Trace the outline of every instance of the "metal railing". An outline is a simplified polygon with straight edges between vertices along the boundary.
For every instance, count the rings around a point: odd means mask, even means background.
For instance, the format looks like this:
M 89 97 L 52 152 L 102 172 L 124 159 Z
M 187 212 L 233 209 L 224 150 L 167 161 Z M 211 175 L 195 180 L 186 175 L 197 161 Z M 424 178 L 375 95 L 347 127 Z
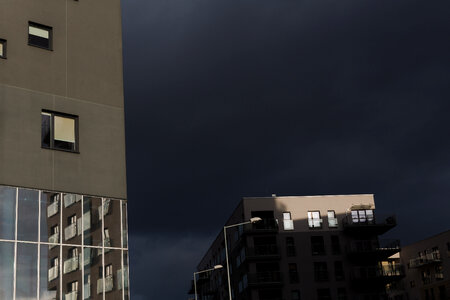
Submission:
M 79 263 L 78 255 L 74 257 L 70 258 L 64 261 L 63 273 L 66 274 L 74 271 L 78 269 Z
M 57 214 L 59 211 L 59 203 L 60 202 L 56 201 L 54 202 L 47 207 L 47 217 L 50 217 Z
M 347 252 L 354 253 L 361 253 L 377 251 L 388 250 L 400 250 L 400 241 L 395 239 L 383 239 L 379 240 L 355 240 L 350 243 L 347 248 Z
M 392 214 L 375 214 L 375 215 L 363 217 L 353 217 L 350 215 L 343 216 L 342 223 L 344 227 L 351 226 L 364 226 L 387 225 L 394 226 L 397 224 L 396 220 L 396 216 Z
M 435 252 L 428 253 L 410 260 L 409 262 L 410 268 L 415 268 L 419 267 L 433 263 L 441 262 L 441 256 L 439 251 L 433 251 Z
M 64 232 L 65 234 L 65 239 L 66 241 L 76 236 L 77 234 L 77 224 L 75 223 L 73 223 L 66 227 Z
M 112 291 L 114 286 L 113 281 L 113 276 L 111 275 L 109 275 L 104 278 L 105 286 L 105 292 L 107 292 Z M 97 280 L 97 294 L 101 294 L 103 291 L 103 278 L 101 278 Z
M 51 268 L 48 271 L 48 280 L 49 282 L 55 279 L 59 276 L 59 270 L 58 266 L 55 266 Z

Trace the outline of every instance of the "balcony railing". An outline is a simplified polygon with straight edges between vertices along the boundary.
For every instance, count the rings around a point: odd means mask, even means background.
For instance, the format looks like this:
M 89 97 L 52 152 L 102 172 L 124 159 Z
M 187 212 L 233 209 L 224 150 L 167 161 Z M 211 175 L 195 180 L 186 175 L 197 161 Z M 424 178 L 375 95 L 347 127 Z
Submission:
M 113 281 L 113 276 L 111 275 L 104 277 L 105 285 L 105 292 L 107 292 L 112 291 L 114 286 Z M 97 294 L 101 294 L 103 291 L 103 278 L 101 278 L 97 280 Z
M 358 280 L 368 280 L 399 277 L 404 277 L 404 269 L 402 265 L 389 265 L 387 266 L 370 266 L 358 267 L 354 268 L 352 274 L 352 278 Z
M 380 240 L 353 240 L 347 248 L 347 252 L 352 253 L 360 253 L 365 254 L 370 252 L 393 251 L 395 252 L 400 250 L 400 241 L 395 239 L 384 239 Z
M 66 241 L 76 236 L 77 234 L 77 224 L 75 223 L 73 223 L 71 224 L 65 228 L 65 239 Z
M 123 273 L 124 279 L 123 277 L 125 289 L 128 289 L 128 268 L 126 267 L 124 267 L 124 271 Z M 117 271 L 117 273 L 118 289 L 121 290 L 122 288 L 122 271 L 121 269 Z
M 77 256 L 70 258 L 64 261 L 64 265 L 63 272 L 65 274 L 72 272 L 78 269 L 79 263 L 78 256 Z
M 426 254 L 410 260 L 409 264 L 411 269 L 412 268 L 418 268 L 427 265 L 441 262 L 441 257 L 439 251 L 435 251 L 437 252 L 428 253 Z
M 68 207 L 77 202 L 81 201 L 81 195 L 69 194 L 65 194 L 64 197 L 64 207 Z
M 48 271 L 48 280 L 49 282 L 55 279 L 59 276 L 59 270 L 58 266 L 55 266 L 51 268 Z
M 276 219 L 263 219 L 260 221 L 252 224 L 248 224 L 244 225 L 244 232 L 255 232 L 253 233 L 262 232 L 270 232 L 274 231 L 274 232 L 278 231 L 279 226 L 278 225 L 278 220 Z
M 54 234 L 50 236 L 49 235 L 48 241 L 49 243 L 53 243 L 55 244 L 59 243 L 59 233 L 56 233 Z M 49 245 L 49 249 L 51 249 L 55 247 L 57 245 Z
M 342 220 L 342 223 L 345 231 L 349 232 L 360 233 L 366 233 L 369 231 L 375 234 L 381 234 L 396 226 L 397 223 L 395 215 L 387 215 L 378 214 L 368 217 L 367 215 L 365 218 L 357 217 L 355 218 L 350 215 L 345 216 Z
M 248 275 L 248 281 L 249 285 L 274 284 L 281 284 L 281 273 L 277 271 L 267 271 L 263 272 L 259 272 L 251 274 Z
M 258 257 L 263 258 L 261 257 L 279 256 L 278 248 L 276 244 L 269 244 L 265 245 L 257 245 L 253 248 L 247 248 L 247 257 L 249 258 Z
M 73 291 L 64 295 L 65 296 L 64 299 L 67 300 L 77 300 L 78 298 L 78 291 Z
M 47 217 L 51 217 L 55 215 L 59 212 L 59 205 L 58 201 L 55 201 L 47 207 Z

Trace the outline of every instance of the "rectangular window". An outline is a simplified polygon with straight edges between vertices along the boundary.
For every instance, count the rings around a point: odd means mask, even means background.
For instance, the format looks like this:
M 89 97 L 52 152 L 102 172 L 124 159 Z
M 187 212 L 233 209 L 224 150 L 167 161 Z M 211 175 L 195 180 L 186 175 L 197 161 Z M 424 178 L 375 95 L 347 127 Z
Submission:
M 353 210 L 351 211 L 352 219 L 352 223 L 373 223 L 374 221 L 374 217 L 373 210 Z
M 329 228 L 337 228 L 338 226 L 338 221 L 336 217 L 335 212 L 334 210 L 330 210 L 329 212 L 328 210 L 328 224 Z
M 52 50 L 52 29 L 51 27 L 32 22 L 29 22 L 28 29 L 28 43 L 29 45 L 49 50 Z
M 7 41 L 3 39 L 0 39 L 0 58 L 4 58 L 5 60 L 6 56 L 6 51 Z
M 299 282 L 299 278 L 297 268 L 297 264 L 295 263 L 290 263 L 288 264 L 289 274 L 289 280 L 291 284 L 294 284 Z
M 324 240 L 323 236 L 311 236 L 311 243 L 312 255 L 325 255 L 325 249 Z
M 108 264 L 105 268 L 105 276 L 108 277 L 112 277 L 113 275 L 113 267 L 111 263 L 109 266 Z
M 76 152 L 78 151 L 78 117 L 71 115 L 47 111 L 41 111 L 41 146 L 44 148 Z
M 284 212 L 283 215 L 283 220 L 284 230 L 294 230 L 293 220 L 291 218 L 291 213 L 289 212 Z
M 286 237 L 286 243 L 287 255 L 288 257 L 292 257 L 296 256 L 296 251 L 295 247 L 294 238 L 292 237 Z
M 320 211 L 309 211 L 308 214 L 308 222 L 309 228 L 321 228 L 322 226 L 322 220 L 320 216 Z
M 314 262 L 314 271 L 315 281 L 321 282 L 328 281 L 328 276 L 327 263 L 325 262 Z

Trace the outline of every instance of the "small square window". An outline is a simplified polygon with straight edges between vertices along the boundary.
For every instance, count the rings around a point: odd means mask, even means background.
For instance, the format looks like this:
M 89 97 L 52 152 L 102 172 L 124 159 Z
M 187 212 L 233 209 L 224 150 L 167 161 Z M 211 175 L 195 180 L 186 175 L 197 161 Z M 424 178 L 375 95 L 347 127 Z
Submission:
M 0 39 L 0 58 L 2 58 L 6 59 L 6 51 L 7 41 L 3 39 Z
M 28 43 L 29 45 L 49 50 L 52 50 L 52 27 L 47 26 L 32 22 L 29 22 L 28 39 Z
M 77 132 L 78 126 L 78 117 L 76 116 L 53 112 L 47 111 L 42 111 L 41 116 L 41 147 L 46 148 L 74 152 L 78 152 L 78 141 L 77 143 L 78 136 Z

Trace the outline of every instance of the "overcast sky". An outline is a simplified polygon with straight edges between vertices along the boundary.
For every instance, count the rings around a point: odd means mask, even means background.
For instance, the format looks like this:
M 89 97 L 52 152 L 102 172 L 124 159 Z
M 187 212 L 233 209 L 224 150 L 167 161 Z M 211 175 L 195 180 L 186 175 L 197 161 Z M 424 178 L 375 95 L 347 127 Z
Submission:
M 374 193 L 378 211 L 396 213 L 399 224 L 388 236 L 401 238 L 403 245 L 448 229 L 450 165 L 449 113 L 450 109 L 450 2 L 417 0 L 123 0 L 124 72 L 125 90 L 132 299 L 186 299 L 190 281 L 196 265 L 242 196 L 302 195 Z

